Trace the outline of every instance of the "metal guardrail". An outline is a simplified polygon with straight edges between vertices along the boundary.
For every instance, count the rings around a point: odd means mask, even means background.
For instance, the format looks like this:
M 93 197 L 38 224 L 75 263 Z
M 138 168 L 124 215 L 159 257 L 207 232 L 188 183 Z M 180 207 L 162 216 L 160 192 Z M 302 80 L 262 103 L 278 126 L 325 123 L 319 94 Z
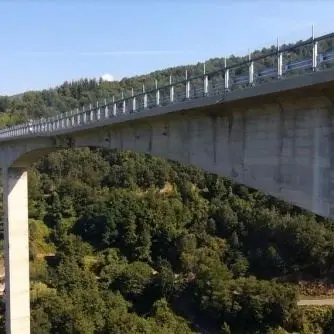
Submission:
M 144 85 L 141 93 L 135 94 L 133 88 L 130 96 L 124 97 L 123 93 L 121 99 L 109 101 L 105 100 L 101 103 L 97 102 L 95 106 L 86 107 L 43 119 L 36 120 L 26 123 L 13 126 L 0 130 L 0 139 L 12 139 L 22 136 L 38 134 L 46 135 L 70 128 L 79 128 L 87 124 L 96 123 L 104 119 L 109 119 L 121 115 L 142 112 L 158 107 L 173 104 L 181 104 L 189 100 L 225 95 L 237 89 L 246 89 L 255 85 L 282 79 L 291 75 L 297 75 L 306 71 L 318 71 L 328 67 L 330 62 L 334 62 L 334 47 L 319 52 L 319 43 L 326 40 L 334 39 L 334 32 L 317 38 L 313 38 L 290 47 L 279 47 L 273 52 L 252 58 L 250 54 L 248 60 L 228 67 L 225 60 L 225 67 L 211 72 L 206 72 L 205 63 L 202 75 L 189 77 L 186 70 L 185 79 L 173 83 L 171 75 L 169 84 L 159 87 L 156 79 L 154 89 L 146 91 Z M 304 53 L 308 53 L 310 57 L 291 62 L 285 60 L 284 55 L 288 60 L 292 52 L 296 52 L 298 48 L 303 48 Z M 266 60 L 273 63 L 271 67 L 263 67 Z M 246 69 L 248 74 L 236 75 Z

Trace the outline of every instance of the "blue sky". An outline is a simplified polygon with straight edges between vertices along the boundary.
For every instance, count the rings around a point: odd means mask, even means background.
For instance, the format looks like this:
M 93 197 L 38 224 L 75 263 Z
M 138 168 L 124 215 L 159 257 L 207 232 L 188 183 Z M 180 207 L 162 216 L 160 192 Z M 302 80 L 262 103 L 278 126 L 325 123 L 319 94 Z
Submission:
M 20 93 L 27 90 L 48 88 L 60 84 L 66 80 L 73 80 L 85 77 L 98 77 L 107 73 L 119 79 L 123 77 L 146 73 L 154 70 L 176 65 L 195 63 L 214 57 L 246 54 L 250 50 L 274 44 L 278 35 L 282 42 L 290 42 L 309 37 L 311 33 L 311 25 L 315 24 L 316 35 L 334 31 L 333 13 L 334 9 L 334 2 L 330 0 L 291 0 L 287 1 L 265 0 L 229 0 L 180 0 L 176 1 L 164 0 L 90 0 L 41 0 L 37 1 L 21 0 L 0 0 L 0 46 L 0 95 Z

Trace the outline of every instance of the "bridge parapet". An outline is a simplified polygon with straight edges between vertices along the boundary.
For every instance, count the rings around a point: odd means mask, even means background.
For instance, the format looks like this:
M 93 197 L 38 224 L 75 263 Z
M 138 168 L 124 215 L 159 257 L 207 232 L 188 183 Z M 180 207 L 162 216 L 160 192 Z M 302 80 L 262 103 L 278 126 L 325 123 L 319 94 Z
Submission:
M 334 33 L 329 34 L 314 38 L 312 31 L 312 38 L 292 46 L 279 46 L 278 41 L 276 48 L 272 48 L 272 52 L 260 56 L 249 54 L 248 59 L 240 63 L 228 65 L 225 58 L 225 67 L 207 73 L 205 62 L 203 68 L 203 74 L 195 76 L 188 76 L 187 70 L 184 79 L 174 81 L 171 75 L 168 85 L 159 86 L 155 79 L 155 88 L 147 90 L 143 84 L 141 93 L 135 93 L 133 89 L 130 94 L 125 95 L 123 91 L 120 99 L 97 101 L 95 105 L 91 105 L 50 117 L 36 120 L 26 123 L 13 126 L 0 130 L 0 141 L 12 140 L 17 137 L 33 135 L 45 135 L 60 132 L 66 129 L 82 127 L 88 124 L 97 123 L 102 120 L 109 119 L 126 114 L 134 114 L 138 112 L 144 112 L 154 108 L 172 105 L 179 105 L 182 110 L 182 104 L 190 100 L 211 98 L 217 96 L 218 99 L 222 99 L 232 92 L 264 84 L 309 72 L 321 71 L 331 66 L 334 62 L 334 48 L 328 48 L 327 40 L 334 39 Z M 305 56 L 295 61 L 291 61 L 291 55 L 294 51 Z

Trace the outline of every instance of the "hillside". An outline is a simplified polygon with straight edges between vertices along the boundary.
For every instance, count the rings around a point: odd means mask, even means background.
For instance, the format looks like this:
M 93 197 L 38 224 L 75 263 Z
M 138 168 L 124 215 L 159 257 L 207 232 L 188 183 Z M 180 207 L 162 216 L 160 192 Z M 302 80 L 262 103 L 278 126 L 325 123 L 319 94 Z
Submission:
M 153 157 L 126 152 L 107 150 L 91 150 L 87 148 L 59 151 L 46 156 L 34 165 L 29 172 L 29 200 L 31 279 L 32 334 L 57 333 L 134 333 L 180 334 L 195 333 L 277 334 L 298 332 L 306 334 L 329 333 L 334 325 L 334 313 L 332 308 L 297 308 L 300 281 L 333 283 L 334 243 L 334 225 L 328 221 L 259 192 L 195 168 Z M 200 64 L 156 72 L 147 76 L 125 79 L 119 82 L 98 82 L 86 79 L 46 91 L 25 93 L 19 98 L 0 98 L 0 122 L 1 126 L 74 108 L 132 87 L 140 87 L 143 81 L 156 76 L 161 82 L 167 79 L 170 72 L 180 76 L 187 67 L 193 73 L 201 70 Z M 216 58 L 207 63 L 213 68 L 221 66 L 223 60 Z M 296 53 L 290 57 L 296 59 L 302 55 Z M 235 56 L 228 61 L 239 61 Z
M 285 277 L 296 275 L 314 279 L 333 278 L 334 232 L 328 222 L 265 195 L 194 168 L 156 158 L 124 152 L 77 149 L 54 153 L 44 158 L 32 168 L 29 175 L 32 300 L 32 315 L 33 333 L 161 333 L 280 333 L 279 326 L 289 332 L 314 333 L 313 328 L 327 328 L 333 319 L 329 312 L 320 325 L 304 310 L 297 307 L 298 287 Z

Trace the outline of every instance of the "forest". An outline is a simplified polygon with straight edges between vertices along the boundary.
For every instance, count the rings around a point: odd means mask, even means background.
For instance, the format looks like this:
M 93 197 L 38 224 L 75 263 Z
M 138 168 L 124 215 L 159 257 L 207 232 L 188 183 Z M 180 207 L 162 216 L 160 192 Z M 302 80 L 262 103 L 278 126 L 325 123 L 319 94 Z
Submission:
M 31 325 L 33 334 L 60 333 L 92 334 L 97 333 L 162 333 L 281 334 L 285 333 L 328 334 L 334 331 L 334 312 L 332 308 L 300 307 L 296 304 L 301 292 L 300 281 L 331 281 L 334 276 L 334 224 L 329 221 L 257 191 L 195 168 L 159 158 L 125 151 L 84 148 L 64 150 L 48 154 L 29 169 L 29 219 L 31 294 Z M 108 82 L 84 79 L 77 82 L 67 82 L 53 89 L 0 98 L 0 127 L 23 122 L 30 118 L 44 117 L 85 105 L 134 87 L 140 87 L 145 80 L 166 81 L 171 71 L 176 75 L 182 75 L 186 68 L 194 73 L 201 70 L 200 64 L 159 71 L 148 75 Z M 223 59 L 208 60 L 212 69 L 222 66 Z M 297 52 L 290 55 L 292 60 L 305 55 Z M 237 57 L 230 57 L 229 62 L 242 60 Z M 2 315 L 1 324 L 3 333 L 4 319 Z

